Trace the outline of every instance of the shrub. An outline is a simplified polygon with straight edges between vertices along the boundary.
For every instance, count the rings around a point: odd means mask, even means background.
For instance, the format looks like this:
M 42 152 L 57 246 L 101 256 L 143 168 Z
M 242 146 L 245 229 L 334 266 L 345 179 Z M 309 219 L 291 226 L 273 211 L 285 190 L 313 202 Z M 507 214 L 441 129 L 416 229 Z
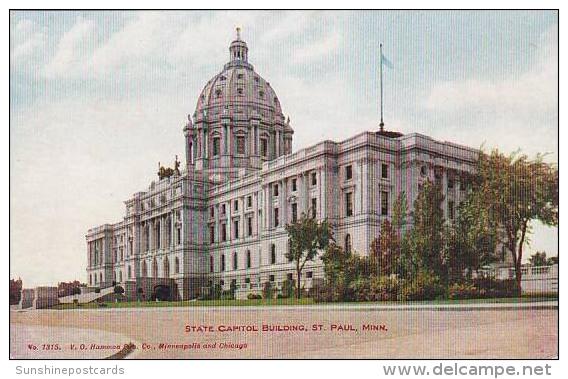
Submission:
M 221 300 L 234 300 L 234 291 L 230 289 L 228 290 L 223 290 L 220 297 Z
M 401 299 L 410 301 L 419 300 L 431 300 L 443 298 L 445 294 L 445 289 L 440 283 L 439 279 L 434 273 L 423 271 L 419 271 L 416 276 L 404 282 L 401 291 Z
M 480 290 L 471 283 L 455 283 L 450 285 L 448 289 L 448 299 L 468 299 L 484 297 L 485 293 L 485 290 Z
M 483 296 L 489 298 L 510 297 L 514 297 L 519 296 L 518 288 L 514 279 L 509 279 L 501 280 L 489 277 L 481 277 L 473 280 L 473 284 L 481 291 L 483 291 Z
M 73 299 L 73 304 L 76 306 L 78 306 L 79 302 L 79 300 L 77 299 Z
M 96 287 L 98 288 L 95 288 L 94 292 L 96 293 L 100 293 L 101 292 L 100 288 Z
M 349 287 L 353 295 L 354 300 L 359 301 L 370 301 L 374 300 L 371 293 L 371 286 L 370 284 L 371 280 L 367 278 L 359 278 L 351 283 Z
M 380 276 L 371 278 L 370 283 L 370 300 L 375 301 L 395 301 L 399 299 L 400 284 L 398 279 L 387 276 Z
M 328 302 L 332 301 L 331 291 L 330 288 L 322 283 L 318 283 L 320 284 L 315 284 L 310 288 L 309 293 L 309 297 L 311 297 L 314 301 L 315 302 Z
M 119 285 L 116 285 L 114 288 L 114 294 L 120 295 L 124 294 L 125 291 L 123 287 Z
M 282 289 L 282 298 L 289 298 L 294 297 L 295 287 L 295 280 L 287 280 L 283 282 Z
M 262 296 L 259 294 L 254 293 L 250 293 L 247 295 L 247 299 L 251 300 L 262 299 Z
M 274 296 L 274 289 L 271 282 L 270 281 L 266 281 L 263 286 L 262 293 L 262 297 L 265 299 L 272 299 Z
M 223 292 L 222 288 L 220 284 L 214 284 L 211 292 L 210 293 L 210 298 L 213 300 L 217 300 L 221 299 L 222 293 Z

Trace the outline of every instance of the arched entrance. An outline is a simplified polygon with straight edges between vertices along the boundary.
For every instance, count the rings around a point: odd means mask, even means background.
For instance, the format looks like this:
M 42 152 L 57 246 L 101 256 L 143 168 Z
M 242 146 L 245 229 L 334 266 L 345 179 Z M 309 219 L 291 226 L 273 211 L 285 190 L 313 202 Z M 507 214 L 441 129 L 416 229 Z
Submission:
M 168 285 L 156 285 L 153 290 L 152 299 L 152 300 L 167 301 L 171 301 L 172 299 L 172 294 L 171 287 Z

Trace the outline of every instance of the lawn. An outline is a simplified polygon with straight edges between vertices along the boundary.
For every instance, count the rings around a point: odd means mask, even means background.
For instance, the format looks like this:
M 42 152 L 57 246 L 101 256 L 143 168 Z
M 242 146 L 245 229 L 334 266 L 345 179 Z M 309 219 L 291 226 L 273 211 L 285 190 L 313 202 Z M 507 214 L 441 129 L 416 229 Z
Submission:
M 290 298 L 286 299 L 272 299 L 266 300 L 262 299 L 246 300 L 211 300 L 189 301 L 164 301 L 158 302 L 154 301 L 134 302 L 106 302 L 102 307 L 97 303 L 94 302 L 78 306 L 74 304 L 60 304 L 51 308 L 60 310 L 71 309 L 118 308 L 170 307 L 195 307 L 218 306 L 267 306 L 290 305 L 307 305 L 316 304 L 312 298 L 303 298 L 301 299 Z M 468 304 L 508 303 L 531 302 L 535 302 L 551 300 L 557 300 L 557 297 L 541 296 L 537 297 L 528 296 L 509 298 L 470 299 L 456 300 L 447 299 L 426 301 L 411 301 L 405 302 L 401 301 L 369 302 L 329 303 L 316 303 L 319 305 L 337 305 L 341 304 L 358 305 L 374 304 L 389 305 L 426 305 L 430 304 L 435 305 Z

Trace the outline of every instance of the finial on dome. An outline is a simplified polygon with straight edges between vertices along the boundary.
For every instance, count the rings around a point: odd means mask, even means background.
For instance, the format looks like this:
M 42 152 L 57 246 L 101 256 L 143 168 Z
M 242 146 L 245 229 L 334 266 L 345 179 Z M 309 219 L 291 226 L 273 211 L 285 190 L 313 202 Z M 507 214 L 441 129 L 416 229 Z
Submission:
M 241 34 L 240 36 L 241 28 L 242 27 L 236 27 L 236 40 L 240 41 L 241 39 Z

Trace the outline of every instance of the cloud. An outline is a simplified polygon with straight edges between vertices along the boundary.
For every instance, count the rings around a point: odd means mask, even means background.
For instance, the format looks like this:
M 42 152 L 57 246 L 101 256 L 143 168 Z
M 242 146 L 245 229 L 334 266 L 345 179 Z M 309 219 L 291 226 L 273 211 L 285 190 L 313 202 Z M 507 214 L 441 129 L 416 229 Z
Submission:
M 13 69 L 17 66 L 30 66 L 27 62 L 24 65 L 24 61 L 33 58 L 41 58 L 44 51 L 45 45 L 47 40 L 47 36 L 44 30 L 31 20 L 23 19 L 17 22 L 13 28 L 11 33 L 12 37 L 11 62 Z
M 47 77 L 54 77 L 70 75 L 82 73 L 84 68 L 83 61 L 83 57 L 89 52 L 90 48 L 94 43 L 94 22 L 79 17 L 70 30 L 65 33 L 59 42 L 55 55 L 45 69 L 45 73 Z
M 299 47 L 294 52 L 292 60 L 293 63 L 305 63 L 317 59 L 327 57 L 332 54 L 337 54 L 342 41 L 341 34 L 335 31 L 333 33 L 325 35 L 317 40 Z
M 517 77 L 513 76 L 500 81 L 475 79 L 451 81 L 436 84 L 424 101 L 423 106 L 428 111 L 451 113 L 466 111 L 501 112 L 516 112 L 524 114 L 534 112 L 549 112 L 557 109 L 557 93 L 558 71 L 557 61 L 558 55 L 556 26 L 542 35 L 541 42 L 535 53 L 540 57 L 534 65 L 526 72 Z

